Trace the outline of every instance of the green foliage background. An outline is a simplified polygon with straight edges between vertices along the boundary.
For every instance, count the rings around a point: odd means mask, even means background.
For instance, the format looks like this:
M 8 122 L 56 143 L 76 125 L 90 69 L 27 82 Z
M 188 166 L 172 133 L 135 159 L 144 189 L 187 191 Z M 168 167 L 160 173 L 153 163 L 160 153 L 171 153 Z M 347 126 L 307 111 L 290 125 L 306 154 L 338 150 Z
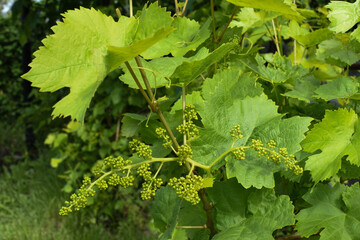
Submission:
M 359 185 L 347 187 L 343 184 L 360 177 L 358 104 L 359 96 L 357 70 L 360 48 L 356 25 L 360 18 L 355 12 L 346 28 L 341 25 L 341 10 L 359 7 L 359 1 L 343 7 L 334 2 L 327 6 L 333 12 L 327 16 L 326 1 L 297 1 L 297 7 L 307 9 L 299 13 L 282 1 L 271 1 L 277 5 L 254 0 L 251 4 L 261 10 L 240 8 L 220 42 L 211 41 L 212 33 L 220 37 L 234 9 L 234 4 L 243 7 L 249 6 L 249 0 L 214 1 L 216 23 L 210 21 L 210 1 L 195 0 L 189 1 L 188 16 L 201 24 L 182 19 L 171 27 L 186 26 L 185 33 L 176 33 L 143 53 L 142 65 L 156 71 L 155 78 L 149 77 L 151 86 L 168 86 L 167 78 L 171 78 L 174 88 L 157 88 L 157 96 L 167 96 L 159 105 L 173 130 L 181 121 L 180 85 L 184 84 L 188 87 L 187 101 L 194 104 L 199 111 L 200 138 L 191 143 L 196 161 L 200 164 L 209 164 L 226 150 L 233 141 L 227 133 L 236 124 L 240 124 L 244 137 L 234 147 L 249 145 L 254 138 L 266 142 L 273 140 L 296 156 L 305 171 L 302 177 L 295 176 L 284 167 L 257 157 L 256 152 L 250 152 L 245 160 L 238 161 L 231 154 L 214 165 L 215 185 L 208 188 L 207 199 L 214 204 L 213 211 L 217 233 L 213 239 L 269 239 L 299 234 L 310 239 L 356 239 L 359 223 L 358 210 Z M 26 95 L 24 83 L 20 78 L 24 47 L 30 43 L 32 53 L 41 45 L 40 39 L 52 33 L 50 29 L 60 18 L 60 13 L 80 6 L 93 7 L 117 19 L 115 7 L 119 7 L 124 16 L 130 15 L 127 1 L 69 1 L 51 0 L 39 2 L 20 0 L 14 2 L 11 16 L 0 17 L 0 117 L 0 158 L 3 168 L 0 174 L 4 183 L 1 187 L 0 208 L 7 212 L 0 221 L 0 230 L 6 234 L 4 239 L 19 238 L 47 239 L 72 234 L 68 239 L 97 239 L 121 236 L 130 239 L 152 239 L 161 231 L 161 239 L 207 239 L 209 230 L 180 229 L 175 227 L 191 225 L 203 226 L 208 218 L 201 205 L 193 206 L 179 199 L 170 187 L 161 187 L 153 202 L 142 202 L 138 198 L 142 181 L 136 180 L 133 188 L 120 192 L 104 191 L 88 201 L 90 206 L 79 215 L 64 219 L 55 216 L 54 208 L 59 208 L 62 199 L 80 186 L 81 181 L 104 157 L 121 155 L 125 158 L 132 157 L 127 145 L 132 137 L 139 138 L 152 146 L 154 155 L 162 157 L 168 155 L 170 151 L 163 150 L 154 133 L 160 123 L 154 115 L 148 117 L 149 109 L 137 90 L 128 71 L 119 69 L 107 75 L 93 96 L 83 124 L 66 119 L 51 119 L 52 106 L 70 92 L 67 88 L 51 93 L 39 93 L 36 88 Z M 165 17 L 158 20 L 152 14 L 140 20 L 144 27 L 133 39 L 144 40 L 157 24 L 164 38 L 167 32 L 159 26 L 168 24 Z M 276 48 L 267 27 L 276 16 L 280 48 Z M 161 173 L 164 179 L 184 174 L 174 163 Z M 65 112 L 73 106 L 64 105 L 55 110 L 55 115 L 71 115 L 81 121 L 83 116 Z M 26 149 L 28 129 L 34 132 L 36 150 Z M 171 43 L 186 37 L 191 44 L 184 50 Z M 27 214 L 23 213 L 35 206 L 47 205 L 46 215 L 39 217 L 37 208 Z M 113 59 L 104 60 L 109 66 L 120 59 L 119 49 L 112 48 Z M 174 15 L 173 1 L 158 1 L 164 7 Z M 45 87 L 40 80 L 37 86 L 51 91 L 60 89 L 64 85 Z M 31 233 L 28 218 L 34 218 L 38 228 Z M 166 54 L 163 45 L 168 46 L 172 56 L 162 59 L 156 58 Z M 144 2 L 134 1 L 135 12 L 142 9 Z M 349 222 L 343 229 L 333 230 L 343 222 Z M 297 41 L 297 50 L 295 59 L 293 38 Z M 162 14 L 162 10 L 154 10 L 157 16 Z M 26 76 L 36 83 L 31 73 Z M 24 184 L 14 183 L 21 178 Z M 136 66 L 135 61 L 129 61 L 131 66 Z M 45 223 L 46 218 L 53 221 L 49 224 Z M 14 235 L 14 229 L 23 229 Z M 199 51 L 186 53 L 193 48 Z M 172 61 L 171 67 L 163 65 Z M 52 193 L 47 189 L 59 189 Z

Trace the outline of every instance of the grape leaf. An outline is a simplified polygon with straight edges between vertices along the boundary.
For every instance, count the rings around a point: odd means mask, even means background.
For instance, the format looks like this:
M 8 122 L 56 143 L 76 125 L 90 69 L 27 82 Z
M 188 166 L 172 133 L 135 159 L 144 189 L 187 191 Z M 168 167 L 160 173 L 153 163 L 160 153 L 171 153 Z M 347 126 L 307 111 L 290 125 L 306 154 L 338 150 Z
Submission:
M 283 94 L 285 96 L 293 98 L 297 98 L 297 99 L 305 101 L 309 103 L 313 98 L 314 92 L 320 85 L 320 80 L 316 78 L 313 74 L 309 74 L 301 78 L 296 78 L 294 81 L 292 90 Z
M 279 56 L 276 53 L 273 57 L 273 62 L 265 66 L 266 61 L 258 54 L 257 54 L 254 60 L 250 58 L 243 58 L 241 61 L 248 67 L 252 70 L 259 74 L 261 78 L 272 83 L 281 83 L 286 81 L 290 79 L 294 79 L 299 78 L 307 74 L 308 70 L 300 65 L 293 66 L 291 62 L 288 58 Z
M 231 21 L 230 27 L 243 27 L 242 32 L 246 32 L 250 29 L 255 27 L 259 27 L 261 26 L 268 21 L 280 15 L 279 13 L 269 12 L 264 11 L 260 10 L 255 12 L 253 8 L 249 8 L 246 7 L 242 8 L 241 9 L 232 22 Z
M 209 18 L 201 28 L 200 27 L 199 23 L 193 20 L 183 17 L 178 17 L 174 19 L 172 26 L 176 29 L 166 38 L 161 40 L 145 51 L 141 55 L 147 59 L 160 57 L 166 55 L 170 53 L 175 57 L 180 57 L 184 55 L 191 50 L 196 50 L 196 48 L 208 38 L 210 33 L 209 28 L 211 22 Z
M 320 234 L 320 240 L 339 240 L 337 239 L 348 240 L 357 239 L 360 234 L 360 205 L 359 201 L 360 195 L 360 189 L 358 184 L 354 185 L 351 187 L 345 187 L 344 185 L 336 184 L 333 188 L 326 184 L 319 184 L 311 191 L 302 197 L 313 206 L 312 207 L 301 210 L 296 217 L 298 221 L 296 227 L 300 235 L 307 237 L 318 232 L 323 229 Z
M 322 122 L 315 124 L 311 131 L 307 134 L 306 139 L 302 141 L 301 145 L 305 151 L 312 153 L 320 149 L 322 153 L 315 154 L 309 157 L 309 158 L 306 162 L 305 169 L 310 171 L 314 181 L 316 182 L 327 179 L 335 175 L 341 167 L 341 161 L 342 157 L 348 155 L 347 160 L 351 163 L 360 166 L 360 146 L 358 120 L 357 114 L 352 109 L 350 112 L 345 109 L 339 109 L 336 111 L 326 111 L 325 115 Z
M 276 196 L 274 190 L 265 189 L 259 190 L 246 190 L 231 180 L 226 182 L 216 183 L 214 187 L 216 189 L 209 189 L 209 194 L 214 202 L 214 207 L 216 210 L 216 220 L 222 223 L 223 227 L 222 231 L 214 236 L 213 240 L 234 240 L 247 239 L 256 240 L 273 239 L 272 232 L 275 230 L 294 223 L 295 221 L 293 212 L 294 208 L 288 196 Z M 223 192 L 225 194 L 218 194 Z M 227 223 L 230 225 L 223 225 Z
M 286 17 L 293 19 L 293 18 L 300 21 L 304 19 L 296 10 L 295 5 L 289 5 L 284 2 L 284 0 L 269 0 L 265 1 L 261 0 L 227 0 L 227 1 L 232 3 L 237 6 L 253 8 L 266 10 L 267 11 L 272 11 L 281 13 Z
M 329 29 L 338 33 L 343 33 L 351 29 L 354 25 L 360 21 L 360 1 L 358 0 L 354 3 L 350 3 L 345 1 L 332 1 L 327 5 L 324 7 L 331 9 L 330 13 L 327 16 L 331 22 L 329 26 Z
M 329 30 L 325 28 L 317 30 L 306 34 L 300 35 L 295 35 L 294 38 L 295 39 L 301 44 L 307 47 L 315 46 L 316 45 L 326 40 L 330 39 L 333 35 L 333 33 Z
M 179 57 L 178 58 L 174 57 L 165 57 L 161 58 L 157 58 L 150 61 L 146 61 L 142 58 L 140 58 L 147 77 L 151 87 L 153 88 L 162 87 L 170 84 L 169 78 L 175 70 L 177 66 L 181 65 L 183 61 L 183 58 Z M 125 74 L 120 76 L 119 79 L 130 87 L 133 88 L 138 89 L 138 87 L 132 76 L 127 68 L 124 69 Z M 143 88 L 147 88 L 146 87 L 143 81 L 137 65 L 135 60 L 131 60 L 129 63 Z
M 245 160 L 236 160 L 231 154 L 227 159 L 227 178 L 236 177 L 239 183 L 240 183 L 246 188 L 253 186 L 257 188 L 267 187 L 268 188 L 275 188 L 274 172 L 281 172 L 286 175 L 287 178 L 295 179 L 296 175 L 289 171 L 287 169 L 284 165 L 271 162 L 264 157 L 258 157 L 258 154 L 254 151 L 248 151 Z M 300 143 L 304 138 L 304 134 L 307 130 L 311 120 L 311 118 L 306 118 L 294 117 L 287 119 L 281 119 L 281 116 L 277 116 L 265 123 L 257 125 L 254 129 L 251 135 L 251 139 L 259 139 L 266 143 L 273 139 L 276 142 L 278 147 L 286 147 L 290 155 L 293 154 L 301 150 Z M 247 145 L 251 144 L 250 138 Z
M 193 104 L 195 107 L 197 111 L 202 111 L 204 106 L 204 101 L 202 97 L 201 98 L 201 94 L 199 91 L 195 91 L 190 94 L 187 94 L 185 100 L 186 98 L 186 105 L 191 104 Z M 179 100 L 176 101 L 172 108 L 170 113 L 175 113 L 175 111 L 183 109 L 182 108 L 182 95 Z
M 177 223 L 177 220 L 180 210 L 181 201 L 171 187 L 161 187 L 157 192 L 155 196 L 154 203 L 151 209 L 151 215 L 154 220 L 155 226 L 164 232 L 160 238 L 166 240 L 170 238 L 174 230 Z
M 197 77 L 203 72 L 210 66 L 215 63 L 219 61 L 231 50 L 238 45 L 231 43 L 227 43 L 229 44 L 224 44 L 209 54 L 204 58 L 196 60 L 192 58 L 192 61 L 184 61 L 181 65 L 177 67 L 173 74 L 171 75 L 172 83 L 175 84 L 188 84 Z
M 144 19 L 121 17 L 119 21 L 115 22 L 112 17 L 108 17 L 96 10 L 82 8 L 69 11 L 63 14 L 64 22 L 58 22 L 52 29 L 54 33 L 42 41 L 44 45 L 34 54 L 35 58 L 31 64 L 31 70 L 22 77 L 32 82 L 32 86 L 39 87 L 41 91 L 53 92 L 65 87 L 70 88 L 70 93 L 58 102 L 54 107 L 53 116 L 69 116 L 79 121 L 84 121 L 85 113 L 95 92 L 107 74 L 116 68 L 125 61 L 131 59 L 166 36 L 172 31 L 171 24 L 172 18 L 162 18 L 163 15 L 169 15 L 164 9 L 157 6 L 157 4 L 151 4 L 149 9 L 144 9 L 143 15 L 153 15 L 152 11 L 157 12 L 157 18 L 152 21 L 152 27 L 137 27 L 140 25 L 148 25 L 143 23 Z
M 360 60 L 360 43 L 355 40 L 346 41 L 344 42 L 339 39 L 329 39 L 331 40 L 326 40 L 319 44 L 316 54 L 317 58 L 322 61 L 328 63 L 340 66 L 340 67 L 344 67 L 347 65 L 351 65 L 355 63 Z
M 246 144 L 250 144 L 252 138 L 259 138 L 268 142 L 271 138 L 279 142 L 279 146 L 284 147 L 288 147 L 289 152 L 294 153 L 300 149 L 300 141 L 304 138 L 304 134 L 310 122 L 310 118 L 292 118 L 285 120 L 281 120 L 281 115 L 277 113 L 277 106 L 263 95 L 259 96 L 262 93 L 261 88 L 255 88 L 255 78 L 248 73 L 242 74 L 234 70 L 226 70 L 215 75 L 213 79 L 207 79 L 204 84 L 202 93 L 205 100 L 204 110 L 200 112 L 204 128 L 200 130 L 200 137 L 191 143 L 194 152 L 193 159 L 203 164 L 209 164 L 231 147 L 233 140 L 229 132 L 234 125 L 240 124 L 244 138 L 236 142 L 236 146 L 242 146 Z M 268 167 L 268 161 L 260 165 L 257 157 L 255 160 L 248 160 L 248 169 L 252 170 L 245 174 L 245 180 L 242 179 L 242 169 L 239 169 L 237 163 L 230 159 L 227 164 L 229 177 L 238 177 L 238 179 L 244 186 L 249 187 L 253 185 L 260 188 L 263 186 L 272 187 L 274 184 L 273 173 L 281 170 L 277 164 L 273 163 L 269 163 L 274 165 L 274 169 Z M 271 177 L 261 181 L 256 179 L 263 179 L 264 171 L 266 172 L 265 176 Z
M 314 90 L 317 95 L 316 97 L 322 98 L 323 99 L 327 101 L 336 98 L 348 98 L 357 93 L 358 91 L 358 82 L 354 79 L 350 77 L 340 77 L 336 79 L 331 81 L 330 80 L 327 84 L 321 85 L 318 89 Z

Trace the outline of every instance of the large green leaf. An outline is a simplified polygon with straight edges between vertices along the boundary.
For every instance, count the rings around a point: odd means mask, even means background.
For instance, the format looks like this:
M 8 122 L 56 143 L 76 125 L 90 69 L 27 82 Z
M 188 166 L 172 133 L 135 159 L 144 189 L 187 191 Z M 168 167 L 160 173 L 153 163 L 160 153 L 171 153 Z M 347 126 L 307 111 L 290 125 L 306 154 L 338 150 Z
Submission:
M 199 112 L 204 126 L 200 131 L 200 137 L 191 143 L 194 154 L 194 160 L 205 164 L 209 164 L 231 147 L 233 140 L 229 132 L 234 125 L 240 124 L 243 136 L 243 139 L 237 141 L 235 146 L 251 145 L 251 139 L 260 139 L 266 142 L 272 139 L 278 142 L 279 147 L 287 147 L 290 153 L 294 153 L 300 150 L 300 143 L 303 138 L 311 119 L 298 117 L 282 120 L 281 115 L 277 113 L 277 106 L 263 95 L 261 95 L 261 89 L 255 87 L 255 78 L 248 73 L 241 74 L 235 70 L 226 70 L 215 75 L 213 79 L 207 79 L 204 84 L 202 94 L 205 100 L 204 110 Z M 249 159 L 241 161 L 229 158 L 227 164 L 227 173 L 229 177 L 237 177 L 238 181 L 246 187 L 255 186 L 259 188 L 264 186 L 273 188 L 274 184 L 273 173 L 286 169 L 279 165 L 262 158 L 253 157 L 249 151 Z
M 236 44 L 231 43 L 227 44 L 224 44 L 209 54 L 204 58 L 196 60 L 192 58 L 192 61 L 184 61 L 181 65 L 177 67 L 173 74 L 171 75 L 172 83 L 175 84 L 188 84 L 206 70 L 210 66 L 215 63 L 219 61 L 231 50 L 236 47 Z
M 360 60 L 360 43 L 355 40 L 343 41 L 339 39 L 333 39 L 324 41 L 319 44 L 316 54 L 319 59 L 327 63 L 337 65 L 341 67 L 345 67 L 347 65 L 351 65 L 355 63 Z
M 157 58 L 150 61 L 146 61 L 142 58 L 140 58 L 147 77 L 151 87 L 156 88 L 168 85 L 170 85 L 170 78 L 171 74 L 175 71 L 176 67 L 182 64 L 184 58 L 178 57 L 165 57 L 161 58 Z M 132 88 L 139 89 L 128 69 L 124 67 L 125 74 L 120 76 L 119 79 Z M 135 60 L 131 60 L 129 63 L 143 88 L 146 88 L 139 70 L 139 68 Z
M 232 27 L 236 26 L 237 27 L 243 27 L 242 32 L 246 32 L 250 29 L 252 28 L 259 27 L 265 24 L 266 22 L 271 20 L 281 14 L 277 13 L 271 12 L 269 12 L 261 10 L 255 12 L 253 8 L 251 8 L 243 7 L 239 12 L 234 18 L 230 25 Z
M 148 19 L 144 17 L 140 19 L 121 17 L 118 22 L 96 10 L 82 8 L 69 11 L 64 14 L 64 22 L 59 22 L 52 29 L 54 33 L 42 41 L 44 45 L 34 54 L 35 58 L 31 64 L 31 70 L 22 77 L 32 82 L 32 86 L 39 87 L 41 91 L 53 92 L 65 87 L 70 88 L 70 93 L 54 106 L 53 116 L 69 116 L 79 121 L 83 121 L 85 113 L 96 90 L 108 73 L 124 62 L 131 59 L 166 36 L 172 31 L 171 24 L 173 18 L 166 18 L 170 14 L 153 3 L 148 9 L 144 9 L 142 15 L 152 15 L 156 12 L 158 19 L 152 20 L 152 27 L 139 27 Z
M 299 78 L 307 74 L 308 70 L 300 65 L 293 66 L 291 62 L 288 58 L 280 56 L 276 54 L 273 57 L 273 61 L 266 66 L 265 67 L 266 61 L 261 56 L 257 54 L 255 59 L 249 58 L 245 58 L 241 60 L 244 64 L 252 70 L 259 74 L 261 78 L 272 83 L 281 83 L 286 81 L 290 79 L 294 79 Z
M 175 57 L 179 57 L 185 55 L 188 51 L 192 50 L 196 50 L 196 48 L 208 38 L 210 33 L 209 28 L 211 22 L 209 19 L 200 29 L 200 24 L 197 22 L 184 17 L 178 17 L 174 20 L 172 25 L 175 29 L 168 37 L 160 41 L 153 46 L 148 49 L 141 54 L 143 57 L 147 59 L 159 57 L 166 55 L 170 53 Z
M 305 101 L 309 103 L 310 101 L 314 99 L 313 94 L 314 96 L 314 92 L 320 85 L 320 80 L 316 78 L 313 74 L 309 74 L 305 76 L 300 78 L 296 78 L 294 81 L 292 90 L 283 94 L 285 96 L 293 98 L 297 98 L 297 99 Z
M 295 179 L 295 175 L 291 171 L 287 171 L 287 169 L 284 165 L 271 162 L 264 157 L 258 157 L 257 153 L 253 151 L 249 151 L 245 160 L 236 160 L 231 154 L 227 160 L 227 177 L 236 177 L 239 183 L 240 183 L 246 188 L 253 186 L 257 188 L 267 187 L 268 188 L 275 188 L 274 172 L 281 172 L 289 178 Z M 281 116 L 278 116 L 268 120 L 268 122 L 256 125 L 251 135 L 251 139 L 259 139 L 265 143 L 273 140 L 277 143 L 278 147 L 287 147 L 289 154 L 293 154 L 301 150 L 300 143 L 304 138 L 304 134 L 307 130 L 311 120 L 311 118 L 305 118 L 295 117 L 281 120 Z M 249 145 L 250 141 L 246 144 Z
M 312 205 L 310 208 L 303 209 L 296 217 L 298 221 L 296 225 L 299 235 L 307 237 L 320 231 L 320 240 L 351 240 L 358 239 L 360 235 L 360 204 L 359 200 L 360 196 L 360 189 L 358 184 L 351 187 L 346 187 L 343 185 L 338 184 L 332 187 L 326 184 L 319 184 L 310 192 L 303 197 L 308 203 Z
M 343 33 L 351 29 L 354 25 L 360 21 L 360 1 L 358 0 L 354 3 L 350 3 L 345 1 L 331 1 L 328 5 L 324 6 L 330 9 L 332 9 L 331 10 L 327 17 L 328 17 L 331 23 L 329 27 L 329 29 L 338 33 L 341 32 Z
M 216 221 L 221 223 L 222 231 L 214 236 L 214 240 L 241 240 L 245 239 L 254 240 L 262 240 L 273 239 L 272 234 L 276 229 L 280 229 L 288 225 L 294 224 L 295 220 L 293 212 L 294 208 L 288 196 L 276 196 L 273 190 L 264 189 L 262 190 L 246 190 L 239 185 L 232 181 L 228 181 L 215 184 L 213 191 L 209 188 L 209 194 L 213 200 L 216 211 Z
M 352 96 L 358 92 L 358 82 L 354 79 L 350 77 L 340 77 L 336 79 L 331 81 L 330 81 L 326 84 L 320 86 L 315 92 L 317 96 L 327 101 L 336 98 L 348 98 Z
M 161 187 L 157 192 L 154 201 L 154 203 L 151 209 L 151 214 L 154 221 L 155 226 L 160 229 L 163 233 L 160 238 L 166 240 L 170 239 L 175 229 L 180 209 L 181 201 L 178 197 L 176 193 L 169 187 Z
M 304 19 L 296 10 L 295 11 L 296 7 L 295 5 L 290 5 L 286 4 L 284 0 L 266 0 L 268 1 L 260 0 L 226 0 L 238 6 L 245 7 L 260 9 L 266 10 L 267 11 L 271 11 L 278 12 L 282 14 L 287 17 L 294 18 L 298 20 L 300 20 Z
M 327 179 L 335 175 L 341 167 L 341 159 L 347 155 L 347 158 L 350 163 L 360 166 L 360 144 L 357 114 L 352 109 L 350 112 L 345 109 L 340 109 L 336 111 L 327 111 L 322 121 L 314 126 L 307 135 L 305 140 L 301 144 L 305 151 L 312 153 L 321 149 L 321 153 L 310 156 L 306 163 L 305 169 L 310 171 L 315 182 Z
M 330 39 L 333 35 L 333 33 L 329 30 L 325 28 L 323 29 L 316 30 L 307 34 L 299 35 L 295 35 L 294 38 L 295 39 L 301 44 L 307 47 L 315 46 L 316 45 L 322 42 L 322 41 Z

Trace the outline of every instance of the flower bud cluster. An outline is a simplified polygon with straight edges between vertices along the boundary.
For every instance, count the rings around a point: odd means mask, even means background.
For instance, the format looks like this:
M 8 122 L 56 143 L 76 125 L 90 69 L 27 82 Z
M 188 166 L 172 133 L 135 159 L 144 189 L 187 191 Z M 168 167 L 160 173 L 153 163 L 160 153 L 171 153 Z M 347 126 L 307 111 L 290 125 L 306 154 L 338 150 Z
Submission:
M 259 157 L 264 156 L 268 159 L 275 163 L 281 163 L 283 159 L 285 164 L 288 169 L 293 171 L 296 175 L 300 175 L 303 171 L 303 170 L 300 166 L 296 165 L 297 162 L 294 155 L 292 154 L 288 154 L 287 148 L 279 148 L 278 152 L 276 151 L 275 150 L 276 146 L 276 142 L 274 140 L 270 140 L 268 144 L 267 143 L 268 148 L 264 147 L 264 144 L 259 140 L 254 140 L 253 138 L 251 148 L 255 150 L 258 154 Z
M 133 162 L 130 160 L 125 160 L 120 156 L 119 156 L 115 158 L 112 156 L 105 158 L 104 161 L 105 165 L 119 170 L 123 170 L 125 166 L 129 165 Z
M 237 125 L 235 125 L 230 131 L 230 133 L 232 137 L 234 140 L 243 138 L 243 134 L 242 136 L 240 126 L 239 124 Z
M 72 194 L 70 198 L 70 201 L 65 201 L 65 206 L 63 206 L 60 210 L 59 214 L 62 215 L 67 215 L 73 211 L 73 210 L 78 211 L 82 208 L 86 208 L 87 202 L 88 197 L 92 197 L 95 195 L 95 191 L 86 187 L 91 184 L 91 180 L 89 177 L 85 177 L 83 181 L 83 184 L 79 190 L 79 192 L 77 193 Z
M 199 131 L 195 124 L 194 124 L 193 120 L 198 120 L 197 112 L 193 104 L 190 104 L 186 106 L 184 114 L 185 116 L 185 125 L 180 125 L 177 127 L 177 131 L 180 133 L 185 135 L 185 134 L 190 138 L 192 138 L 198 135 L 199 135 Z
M 246 154 L 245 156 L 245 151 L 244 147 L 240 147 L 231 152 L 233 153 L 235 158 L 238 160 L 245 160 Z
M 152 178 L 148 179 L 142 184 L 141 197 L 144 200 L 148 200 L 155 196 L 156 192 L 161 186 L 163 183 L 162 179 L 161 178 L 157 178 L 151 177 Z
M 172 143 L 168 134 L 167 134 L 165 129 L 160 127 L 157 127 L 155 131 L 159 138 L 163 138 L 164 142 L 163 146 L 165 149 L 173 145 L 172 144 Z
M 187 201 L 194 205 L 198 204 L 200 201 L 200 199 L 198 195 L 198 191 L 202 188 L 203 188 L 203 177 L 199 176 L 194 175 L 194 176 L 187 175 L 186 177 L 174 178 L 170 179 L 168 185 L 172 187 L 176 192 L 179 197 L 182 198 Z
M 183 145 L 178 148 L 178 159 L 179 157 L 178 161 L 180 165 L 184 164 L 186 162 L 187 158 L 192 158 L 193 154 L 193 152 L 190 146 L 186 144 Z
M 152 151 L 150 148 L 150 146 L 143 143 L 136 139 L 132 139 L 134 140 L 130 141 L 129 146 L 131 150 L 137 153 L 139 157 L 143 157 L 142 158 L 151 160 L 152 158 Z
M 287 148 L 279 148 L 278 152 L 276 151 L 277 145 L 275 141 L 271 140 L 267 143 L 267 147 L 265 147 L 261 140 L 252 139 L 251 146 L 233 148 L 232 152 L 234 156 L 237 160 L 244 160 L 246 156 L 245 151 L 246 148 L 252 148 L 257 152 L 259 157 L 265 156 L 269 160 L 275 163 L 281 163 L 283 159 L 287 168 L 293 171 L 296 175 L 300 175 L 303 171 L 303 170 L 300 166 L 296 165 L 297 162 L 294 155 L 289 155 Z M 234 140 L 240 139 L 244 136 L 241 133 L 240 125 L 236 125 L 229 131 Z
M 150 165 L 149 163 L 145 163 L 140 166 L 137 170 L 138 175 L 144 178 L 144 183 L 142 184 L 141 197 L 144 200 L 148 200 L 155 196 L 156 192 L 161 186 L 163 183 L 162 179 L 154 177 L 152 177 L 152 173 L 150 170 Z
M 85 177 L 80 188 L 77 193 L 72 194 L 69 201 L 65 201 L 65 205 L 60 210 L 59 215 L 67 215 L 73 211 L 73 210 L 78 211 L 82 208 L 86 207 L 87 203 L 89 197 L 93 197 L 95 194 L 95 190 L 91 188 L 95 185 L 100 190 L 106 190 L 109 186 L 115 186 L 119 185 L 125 188 L 133 185 L 134 177 L 132 176 L 126 176 L 121 178 L 116 172 L 124 172 L 126 166 L 130 165 L 133 162 L 129 160 L 125 160 L 121 157 L 108 157 L 104 159 L 104 164 L 99 163 L 93 168 L 93 173 L 98 179 L 91 183 L 91 179 L 89 177 Z M 113 169 L 108 172 L 104 172 L 104 166 Z M 108 178 L 108 174 L 111 174 Z

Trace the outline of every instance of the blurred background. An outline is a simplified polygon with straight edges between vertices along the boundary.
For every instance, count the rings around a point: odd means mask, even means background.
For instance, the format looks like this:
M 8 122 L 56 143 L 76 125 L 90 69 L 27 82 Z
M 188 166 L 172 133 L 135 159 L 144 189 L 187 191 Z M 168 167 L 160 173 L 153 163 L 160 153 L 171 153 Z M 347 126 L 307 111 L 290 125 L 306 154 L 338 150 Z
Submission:
M 139 189 L 135 187 L 121 191 L 106 191 L 96 196 L 88 208 L 65 217 L 59 217 L 58 211 L 63 203 L 80 184 L 83 176 L 87 174 L 98 160 L 111 155 L 128 155 L 128 140 L 135 132 L 121 132 L 121 125 L 124 121 L 123 117 L 125 112 L 148 113 L 146 103 L 138 92 L 129 90 L 118 78 L 121 70 L 114 71 L 106 78 L 99 88 L 87 112 L 84 126 L 67 118 L 51 118 L 52 106 L 60 99 L 67 94 L 66 89 L 51 93 L 41 93 L 28 82 L 19 77 L 30 69 L 28 65 L 33 57 L 33 53 L 41 44 L 41 40 L 51 33 L 51 27 L 61 20 L 61 13 L 80 6 L 93 7 L 117 19 L 115 9 L 119 8 L 123 15 L 129 16 L 128 0 L 0 0 L 0 183 L 0 240 L 37 239 L 155 239 L 158 234 L 150 221 L 149 212 L 151 202 L 139 200 Z M 210 0 L 189 0 L 187 11 L 193 19 L 203 22 L 210 16 Z M 217 25 L 225 24 L 233 10 L 232 5 L 220 0 L 215 0 Z M 304 7 L 315 7 L 326 4 L 326 0 L 312 1 L 297 1 Z M 158 0 L 160 4 L 174 13 L 174 0 Z M 134 11 L 140 10 L 147 1 L 143 0 L 134 0 Z

